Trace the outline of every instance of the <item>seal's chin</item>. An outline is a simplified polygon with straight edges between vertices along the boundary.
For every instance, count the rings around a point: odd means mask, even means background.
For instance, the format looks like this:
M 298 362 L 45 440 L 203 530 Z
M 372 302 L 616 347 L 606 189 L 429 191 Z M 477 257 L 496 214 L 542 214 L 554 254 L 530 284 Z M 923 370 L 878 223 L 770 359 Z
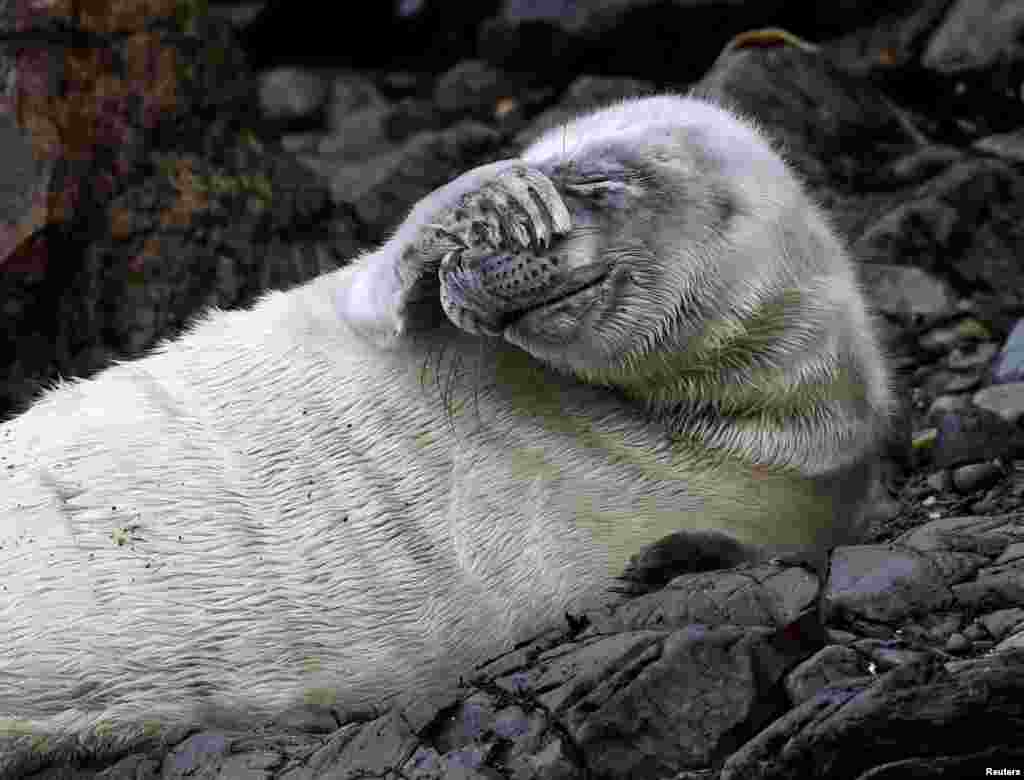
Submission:
M 508 341 L 521 345 L 531 341 L 542 341 L 548 344 L 565 344 L 573 339 L 591 311 L 607 298 L 610 272 L 606 269 L 603 273 L 570 291 L 563 292 L 556 298 L 543 302 L 517 313 L 504 327 L 502 334 Z

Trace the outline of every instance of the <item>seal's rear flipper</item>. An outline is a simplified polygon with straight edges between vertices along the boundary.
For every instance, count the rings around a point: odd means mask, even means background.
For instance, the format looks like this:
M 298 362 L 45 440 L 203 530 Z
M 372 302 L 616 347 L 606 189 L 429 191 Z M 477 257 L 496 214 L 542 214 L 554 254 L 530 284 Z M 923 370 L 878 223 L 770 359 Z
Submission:
M 650 545 L 631 558 L 622 576 L 623 580 L 643 586 L 657 587 L 682 574 L 730 568 L 746 563 L 755 563 L 766 559 L 763 553 L 723 533 L 704 531 L 679 531 Z

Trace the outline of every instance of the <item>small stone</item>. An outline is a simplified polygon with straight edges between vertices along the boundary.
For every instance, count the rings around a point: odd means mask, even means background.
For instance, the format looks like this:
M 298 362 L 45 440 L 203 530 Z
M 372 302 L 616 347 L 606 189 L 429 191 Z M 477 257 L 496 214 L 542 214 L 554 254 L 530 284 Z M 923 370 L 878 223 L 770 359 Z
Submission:
M 992 338 L 991 333 L 987 327 L 975 318 L 969 317 L 952 326 L 932 329 L 919 338 L 919 346 L 928 352 L 944 351 L 960 343 L 973 340 L 987 340 Z
M 328 86 L 326 80 L 320 75 L 311 71 L 292 67 L 272 69 L 261 76 L 259 87 L 259 100 L 264 113 L 269 119 L 292 119 L 305 117 L 311 115 L 323 105 L 327 96 Z
M 1000 652 L 1016 649 L 1024 649 L 1024 629 L 1011 635 L 1004 640 L 995 645 L 994 650 Z
M 936 492 L 944 492 L 953 488 L 953 481 L 952 472 L 946 468 L 929 475 L 926 480 L 929 487 Z
M 983 628 L 987 632 L 986 636 L 981 638 L 993 638 L 998 641 L 1011 634 L 1020 628 L 1024 627 L 1024 609 L 1016 607 L 993 611 L 978 618 L 979 628 Z
M 986 367 L 999 351 L 998 345 L 992 342 L 979 342 L 970 347 L 966 346 L 959 346 L 950 353 L 947 362 L 948 367 L 956 371 L 964 371 L 972 369 Z
M 869 263 L 861 266 L 862 278 L 871 299 L 878 311 L 904 322 L 912 322 L 917 319 L 932 320 L 952 313 L 954 306 L 954 294 L 948 283 L 919 268 L 886 264 Z
M 1011 132 L 991 135 L 980 139 L 972 145 L 975 149 L 1002 157 L 1013 162 L 1024 163 L 1024 127 Z
M 929 419 L 933 421 L 948 413 L 960 410 L 968 407 L 970 403 L 970 397 L 966 394 L 958 394 L 956 395 L 941 395 L 933 401 L 929 408 L 928 415 Z
M 993 563 L 995 565 L 999 565 L 1006 564 L 1017 561 L 1024 558 L 1024 542 L 1014 542 L 1007 546 Z
M 838 629 L 832 629 L 830 628 L 826 630 L 826 636 L 829 643 L 836 645 L 846 645 L 854 642 L 859 638 L 856 634 Z
M 862 660 L 860 656 L 853 648 L 842 645 L 830 645 L 823 648 L 810 658 L 800 664 L 786 677 L 785 684 L 791 701 L 795 704 L 799 704 L 811 698 L 824 688 L 848 678 L 863 676 Z
M 964 628 L 961 633 L 968 639 L 973 642 L 980 640 L 986 639 L 990 637 L 990 633 L 981 622 L 975 621 Z
M 943 393 L 950 394 L 964 393 L 975 389 L 981 382 L 982 377 L 981 373 L 965 373 L 963 374 L 955 374 L 947 381 L 943 389 Z
M 997 414 L 1009 423 L 1016 424 L 1024 415 L 1024 382 L 1012 382 L 985 387 L 973 395 L 973 403 L 977 406 Z
M 933 427 L 916 432 L 913 434 L 911 446 L 914 451 L 920 451 L 931 448 L 935 443 L 937 435 L 937 428 Z
M 942 416 L 937 425 L 938 431 L 935 445 L 932 455 L 934 464 L 939 467 L 950 467 L 998 459 L 1011 459 L 1018 450 L 1024 449 L 1024 432 L 1020 431 L 993 412 L 978 408 L 966 408 Z
M 1020 319 L 1016 323 L 993 366 L 992 378 L 993 384 L 1001 384 L 1024 381 L 1024 319 Z
M 1002 470 L 994 463 L 976 463 L 959 467 L 953 471 L 953 485 L 960 493 L 969 493 L 989 487 L 1002 478 Z
M 945 645 L 946 651 L 953 654 L 960 654 L 968 652 L 972 646 L 971 641 L 961 633 L 957 632 L 950 636 Z

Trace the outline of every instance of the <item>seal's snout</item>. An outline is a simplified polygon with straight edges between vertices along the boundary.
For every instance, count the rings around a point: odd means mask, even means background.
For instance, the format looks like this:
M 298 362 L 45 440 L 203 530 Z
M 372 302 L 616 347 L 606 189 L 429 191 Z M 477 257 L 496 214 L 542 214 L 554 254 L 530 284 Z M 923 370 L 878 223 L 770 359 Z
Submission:
M 510 324 L 523 315 L 547 304 L 559 301 L 603 280 L 609 271 L 607 263 L 601 262 L 572 266 L 561 241 L 542 253 L 527 249 L 516 251 L 474 250 L 450 253 L 442 263 L 440 271 L 442 305 L 451 320 L 465 330 L 498 335 Z

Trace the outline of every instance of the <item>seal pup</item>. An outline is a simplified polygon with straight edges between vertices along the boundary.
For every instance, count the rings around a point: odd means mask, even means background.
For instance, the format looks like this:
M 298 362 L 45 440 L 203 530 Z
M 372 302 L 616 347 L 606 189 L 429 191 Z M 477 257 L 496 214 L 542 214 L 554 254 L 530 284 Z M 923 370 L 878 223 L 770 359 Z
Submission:
M 384 706 L 406 691 L 445 688 L 484 660 L 602 600 L 623 566 L 646 545 L 678 531 L 698 545 L 724 538 L 750 556 L 820 550 L 854 533 L 890 400 L 883 364 L 848 256 L 778 155 L 751 124 L 696 98 L 668 96 L 627 101 L 578 119 L 540 138 L 522 156 L 474 169 L 421 200 L 383 248 L 291 291 L 271 293 L 249 310 L 209 313 L 179 339 L 83 381 L 64 382 L 0 429 L 0 717 L 9 732 L 102 730 L 114 723 L 195 719 L 214 713 L 262 719 L 303 701 L 352 711 Z

